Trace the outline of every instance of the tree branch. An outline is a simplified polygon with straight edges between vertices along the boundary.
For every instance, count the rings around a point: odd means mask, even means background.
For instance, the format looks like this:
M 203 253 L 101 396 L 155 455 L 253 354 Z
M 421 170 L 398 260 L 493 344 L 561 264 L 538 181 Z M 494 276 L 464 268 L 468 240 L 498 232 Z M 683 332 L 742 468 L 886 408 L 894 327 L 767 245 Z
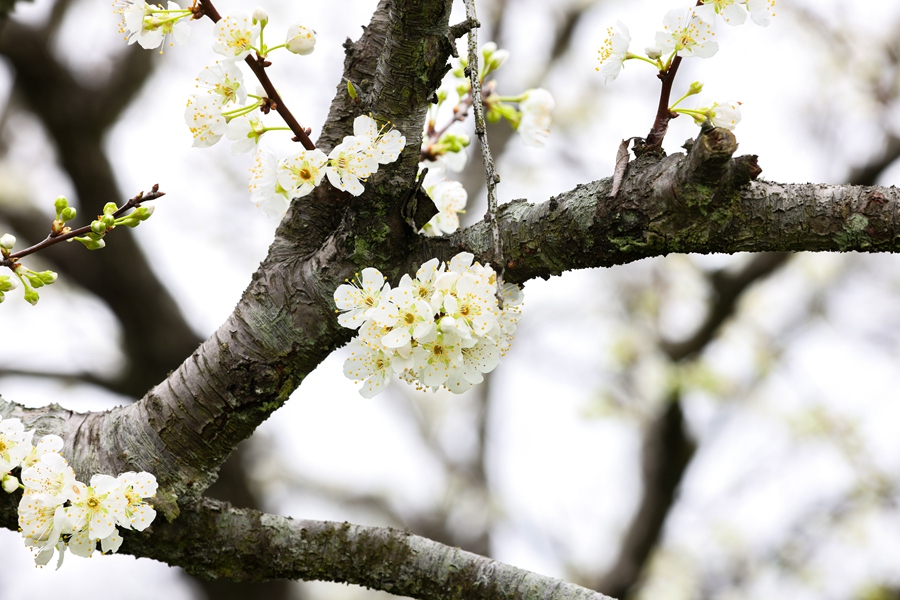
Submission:
M 246 509 L 237 509 L 219 501 L 204 499 L 200 504 L 182 513 L 177 523 L 154 523 L 147 532 L 122 531 L 124 542 L 120 552 L 151 558 L 184 568 L 190 574 L 205 578 L 225 577 L 242 581 L 263 581 L 282 578 L 352 583 L 424 600 L 489 600 L 530 599 L 553 600 L 608 600 L 607 596 L 563 581 L 520 569 L 392 528 L 370 527 L 323 521 L 297 520 Z M 12 529 L 16 528 L 19 493 L 0 497 L 0 524 Z

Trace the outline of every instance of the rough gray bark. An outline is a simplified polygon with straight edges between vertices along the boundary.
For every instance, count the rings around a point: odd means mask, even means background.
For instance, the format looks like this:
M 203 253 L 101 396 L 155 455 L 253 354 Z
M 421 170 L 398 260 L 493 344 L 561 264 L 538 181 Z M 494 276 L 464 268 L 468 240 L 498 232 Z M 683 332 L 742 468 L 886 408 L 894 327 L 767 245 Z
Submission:
M 342 82 L 318 144 L 325 151 L 351 130 L 352 117 L 367 112 L 391 122 L 407 136 L 407 146 L 399 161 L 370 179 L 363 195 L 355 199 L 324 185 L 292 207 L 278 231 L 267 257 L 230 318 L 168 377 L 136 404 L 101 413 L 76 414 L 54 406 L 33 410 L 0 400 L 1 415 L 19 417 L 42 434 L 55 433 L 66 439 L 64 453 L 82 479 L 96 472 L 152 471 L 161 485 L 155 504 L 163 516 L 146 534 L 129 534 L 121 551 L 166 561 L 204 576 L 263 580 L 283 577 L 353 582 L 419 598 L 604 598 L 593 592 L 392 530 L 302 521 L 237 509 L 201 497 L 226 457 L 296 390 L 307 374 L 351 335 L 334 318 L 332 295 L 338 284 L 364 266 L 378 266 L 392 281 L 430 257 L 448 258 L 464 249 L 483 261 L 506 267 L 506 280 L 521 282 L 574 269 L 620 264 L 670 252 L 713 252 L 807 250 L 894 251 L 894 214 L 900 191 L 874 187 L 791 185 L 753 181 L 759 171 L 754 157 L 731 158 L 738 145 L 730 132 L 718 129 L 703 132 L 687 155 L 644 155 L 630 166 L 617 196 L 610 198 L 610 179 L 590 182 L 535 206 L 521 199 L 501 207 L 499 218 L 505 256 L 493 256 L 489 224 L 482 222 L 445 239 L 421 239 L 403 216 L 415 196 L 415 176 L 425 110 L 446 69 L 451 49 L 450 0 L 383 0 L 359 42 L 346 42 L 345 74 L 361 92 L 359 105 L 350 99 Z M 15 495 L 2 500 L 2 525 L 15 528 Z

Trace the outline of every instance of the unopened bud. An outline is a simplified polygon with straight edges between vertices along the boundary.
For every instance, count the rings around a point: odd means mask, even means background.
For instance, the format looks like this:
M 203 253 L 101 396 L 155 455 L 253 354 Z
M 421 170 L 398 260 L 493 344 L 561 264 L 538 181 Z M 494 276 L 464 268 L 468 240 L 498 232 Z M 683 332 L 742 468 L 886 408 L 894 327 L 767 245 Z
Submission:
M 316 34 L 314 30 L 305 27 L 299 24 L 294 24 L 288 30 L 285 45 L 290 52 L 300 55 L 307 55 L 312 53 L 314 49 L 316 41 Z
M 655 60 L 661 57 L 662 53 L 661 49 L 656 46 L 649 46 L 644 50 L 649 59 Z
M 71 220 L 75 218 L 77 213 L 76 209 L 73 207 L 66 207 L 61 210 L 60 215 L 60 219 L 63 221 L 67 221 Z
M 14 246 L 16 242 L 16 237 L 8 233 L 0 236 L 0 247 L 10 251 Z
M 96 220 L 91 222 L 90 227 L 92 232 L 97 235 L 102 235 L 106 232 L 107 226 L 102 220 Z
M 496 70 L 508 59 L 509 55 L 509 51 L 504 49 L 500 49 L 495 52 L 488 60 L 489 66 L 491 70 Z
M 57 273 L 49 270 L 46 271 L 34 273 L 39 277 L 43 284 L 48 285 L 55 283 L 57 281 L 58 275 Z
M 15 492 L 19 487 L 19 483 L 18 479 L 14 476 L 7 474 L 2 477 L 2 488 L 6 493 L 11 494 Z
M 695 81 L 690 84 L 689 90 L 689 94 L 692 95 L 699 94 L 703 89 L 703 82 Z
M 267 13 L 261 8 L 256 8 L 252 14 L 253 24 L 259 23 L 263 28 L 267 24 L 269 19 Z
M 80 237 L 76 236 L 71 240 L 75 240 L 81 243 L 89 250 L 94 250 L 101 249 L 105 247 L 105 241 L 101 238 L 95 238 L 86 236 L 84 237 Z
M 9 276 L 0 276 L 0 292 L 5 292 L 15 290 L 18 286 L 18 280 Z
M 58 196 L 54 203 L 54 206 L 57 212 L 61 211 L 67 207 L 68 203 L 67 199 L 63 196 Z
M 109 202 L 104 205 L 102 213 L 105 215 L 111 215 L 116 212 L 118 208 L 116 204 L 112 202 Z
M 39 300 L 39 296 L 38 292 L 31 288 L 26 288 L 24 298 L 28 303 L 32 305 L 36 305 Z
M 498 47 L 495 42 L 492 41 L 485 44 L 482 48 L 482 53 L 486 60 L 489 59 L 492 54 L 497 51 Z

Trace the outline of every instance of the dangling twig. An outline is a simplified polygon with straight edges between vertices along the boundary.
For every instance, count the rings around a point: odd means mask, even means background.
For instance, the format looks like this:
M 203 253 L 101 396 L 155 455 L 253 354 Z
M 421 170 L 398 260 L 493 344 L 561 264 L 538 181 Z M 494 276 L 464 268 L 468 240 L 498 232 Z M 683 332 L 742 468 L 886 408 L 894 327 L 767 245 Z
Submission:
M 500 179 L 495 170 L 494 163 L 487 139 L 481 84 L 479 73 L 477 39 L 477 29 L 480 25 L 477 20 L 474 0 L 463 0 L 465 6 L 467 21 L 475 25 L 468 30 L 468 61 L 467 70 L 471 85 L 472 104 L 475 120 L 475 131 L 479 141 L 484 165 L 486 180 L 488 209 L 485 217 L 491 225 L 494 258 L 496 263 L 504 265 L 497 213 L 497 207 L 496 186 Z M 505 266 L 502 266 L 497 278 L 498 298 L 500 300 Z

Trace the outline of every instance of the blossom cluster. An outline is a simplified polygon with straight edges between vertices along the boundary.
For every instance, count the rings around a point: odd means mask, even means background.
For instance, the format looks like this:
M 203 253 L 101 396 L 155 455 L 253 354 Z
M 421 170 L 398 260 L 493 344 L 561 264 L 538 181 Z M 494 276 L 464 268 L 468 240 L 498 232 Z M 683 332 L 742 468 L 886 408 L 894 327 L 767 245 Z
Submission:
M 397 130 L 379 126 L 372 117 L 361 115 L 355 118 L 353 135 L 347 136 L 327 155 L 319 149 L 301 151 L 293 155 L 281 158 L 273 151 L 263 147 L 257 153 L 255 166 L 251 168 L 250 189 L 251 199 L 267 213 L 273 216 L 283 215 L 292 199 L 308 195 L 326 177 L 332 186 L 358 197 L 364 190 L 362 182 L 377 171 L 380 165 L 388 164 L 397 160 L 405 145 L 405 138 Z
M 88 486 L 77 480 L 74 471 L 61 454 L 63 439 L 54 435 L 43 436 L 36 445 L 32 444 L 34 430 L 26 430 L 19 419 L 0 419 L 0 471 L 3 489 L 8 493 L 25 488 L 18 509 L 18 523 L 27 547 L 34 549 L 36 565 L 43 566 L 49 562 L 55 551 L 59 551 L 57 569 L 61 565 L 67 549 L 77 556 L 90 557 L 99 544 L 102 553 L 115 553 L 121 545 L 122 539 L 118 534 L 118 527 L 142 531 L 155 519 L 156 511 L 144 500 L 154 496 L 157 489 L 156 477 L 146 472 L 126 472 L 116 477 L 100 474 L 93 475 Z M 21 483 L 11 472 L 20 468 Z
M 767 26 L 774 15 L 775 0 L 702 0 L 698 5 L 688 9 L 672 9 L 664 17 L 662 30 L 655 34 L 655 43 L 645 48 L 645 55 L 636 54 L 629 51 L 631 37 L 627 26 L 620 21 L 607 30 L 607 37 L 598 52 L 599 64 L 596 68 L 606 85 L 610 83 L 620 74 L 626 60 L 635 59 L 652 64 L 662 74 L 668 71 L 675 57 L 688 58 L 692 57 L 709 58 L 718 52 L 718 43 L 714 41 L 717 16 L 732 27 L 743 24 L 749 15 L 752 21 L 762 26 Z M 670 112 L 688 114 L 700 125 L 708 120 L 715 126 L 733 129 L 740 120 L 739 101 L 713 102 L 710 106 L 699 106 L 693 109 L 678 108 L 677 104 L 689 96 L 698 93 L 703 86 L 695 82 L 691 87 L 690 91 L 669 107 Z
M 420 266 L 414 279 L 406 274 L 393 289 L 378 269 L 367 268 L 353 281 L 340 285 L 334 295 L 340 325 L 360 332 L 349 345 L 350 355 L 344 363 L 344 374 L 350 379 L 364 382 L 359 394 L 369 399 L 385 389 L 394 374 L 418 389 L 437 389 L 442 387 L 459 394 L 483 380 L 483 374 L 493 370 L 510 347 L 522 309 L 522 292 L 515 284 L 504 284 L 498 294 L 497 275 L 489 264 L 473 263 L 474 255 L 464 252 L 452 258 L 447 265 L 433 258 Z

